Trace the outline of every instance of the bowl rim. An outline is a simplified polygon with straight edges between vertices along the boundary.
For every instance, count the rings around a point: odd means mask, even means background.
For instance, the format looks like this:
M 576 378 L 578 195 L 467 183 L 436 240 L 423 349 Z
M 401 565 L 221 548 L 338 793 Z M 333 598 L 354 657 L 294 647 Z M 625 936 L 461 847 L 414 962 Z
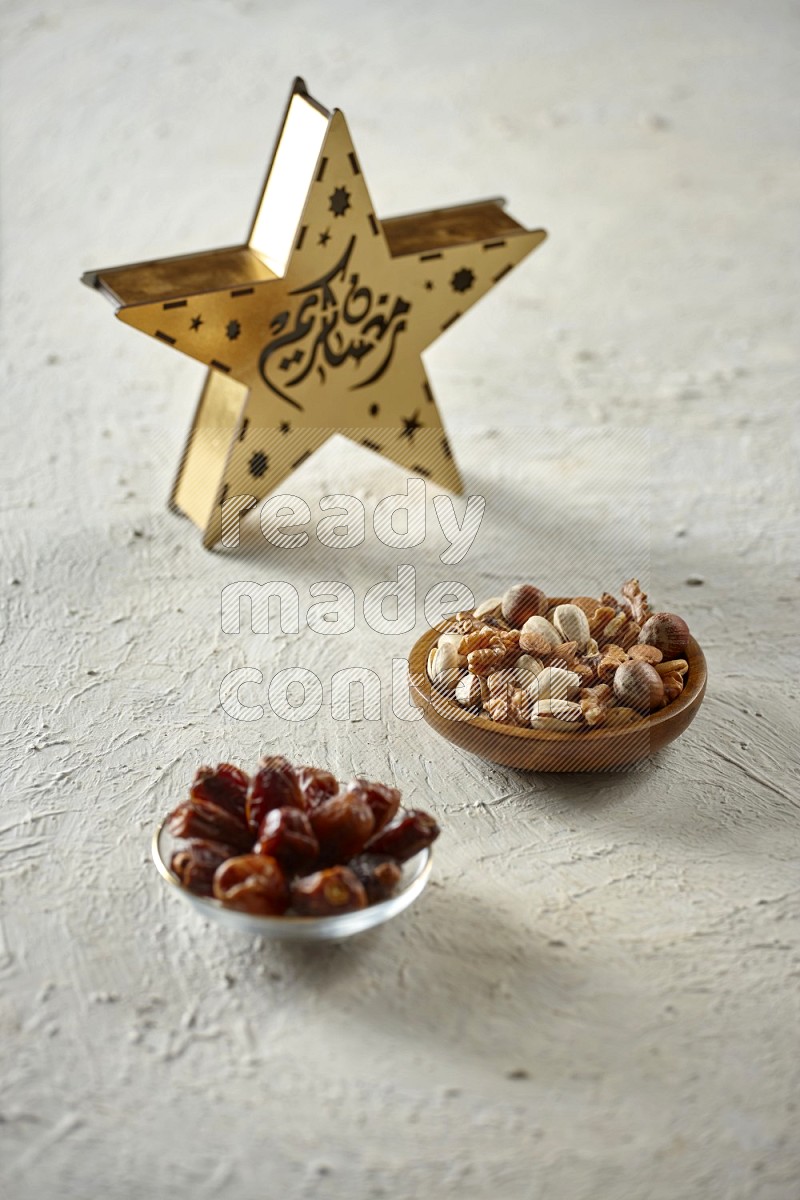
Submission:
M 382 910 L 395 909 L 397 901 L 413 888 L 417 889 L 414 899 L 425 889 L 431 873 L 433 855 L 431 846 L 424 848 L 401 865 L 405 868 L 409 864 L 420 860 L 417 868 L 403 886 L 386 899 L 361 909 L 325 916 L 304 916 L 297 914 L 274 916 L 242 912 L 224 904 L 213 896 L 208 897 L 192 892 L 183 886 L 162 853 L 161 840 L 163 836 L 173 837 L 166 828 L 169 817 L 169 812 L 156 825 L 151 836 L 151 855 L 157 871 L 164 881 L 175 889 L 186 902 L 207 908 L 210 914 L 223 913 L 227 916 L 235 912 L 253 922 L 263 923 L 263 928 L 272 930 L 285 929 L 290 926 L 310 930 L 321 925 L 330 929 L 335 922 L 349 923 L 348 919 L 360 916 L 367 911 L 374 915 L 373 925 L 381 924 L 379 917 Z M 174 838 L 178 843 L 189 839 Z
M 687 652 L 684 657 L 689 664 L 685 685 L 680 695 L 665 707 L 626 725 L 613 728 L 582 729 L 572 733 L 506 725 L 463 708 L 452 698 L 435 688 L 427 672 L 428 656 L 433 645 L 452 623 L 452 617 L 425 632 L 414 644 L 408 656 L 408 674 L 412 691 L 425 702 L 421 706 L 423 718 L 428 719 L 428 708 L 433 708 L 440 716 L 499 737 L 548 744 L 565 744 L 571 741 L 592 745 L 602 741 L 624 740 L 635 734 L 667 724 L 701 699 L 707 682 L 707 668 L 704 653 L 694 637 L 690 635 Z M 560 598 L 550 598 L 556 603 L 568 602 Z

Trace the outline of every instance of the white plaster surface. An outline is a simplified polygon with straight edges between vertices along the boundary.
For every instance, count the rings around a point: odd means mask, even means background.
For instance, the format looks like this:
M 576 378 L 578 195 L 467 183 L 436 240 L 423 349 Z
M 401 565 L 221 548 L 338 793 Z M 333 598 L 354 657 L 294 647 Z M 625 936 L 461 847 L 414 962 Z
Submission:
M 398 4 L 221 2 L 5 3 L 2 16 L 2 452 L 3 782 L 0 812 L 0 1191 L 16 1200 L 166 1197 L 502 1197 L 506 1200 L 794 1200 L 800 1193 L 798 1127 L 798 500 L 798 5 L 781 2 Z M 77 283 L 83 269 L 237 242 L 246 228 L 290 80 L 299 71 L 319 98 L 346 111 L 378 211 L 387 214 L 502 193 L 519 219 L 549 227 L 552 240 L 435 346 L 427 365 L 470 491 L 487 496 L 485 524 L 464 563 L 443 568 L 435 527 L 419 549 L 265 550 L 254 533 L 229 557 L 204 553 L 197 532 L 164 506 L 203 371 L 114 321 L 110 309 Z M 388 704 L 390 666 L 415 636 L 378 637 L 363 624 L 344 638 L 221 633 L 220 588 L 237 579 L 290 578 L 306 603 L 313 580 L 346 579 L 359 596 L 406 560 L 416 565 L 420 589 L 453 576 L 490 595 L 521 575 L 555 592 L 611 587 L 637 573 L 658 605 L 684 613 L 709 656 L 709 696 L 690 731 L 641 770 L 601 778 L 532 777 L 481 763 L 394 714 Z M 276 948 L 209 928 L 162 887 L 148 861 L 148 831 L 201 761 L 251 761 L 268 748 L 393 780 L 443 822 L 432 886 L 411 911 L 383 929 L 337 947 Z M 340 665 L 373 665 L 385 683 L 384 721 L 231 721 L 219 708 L 220 681 L 238 666 L 313 666 L 325 682 Z M 352 491 L 368 506 L 404 485 L 402 472 L 341 441 L 305 465 L 292 485 L 313 507 L 327 491 Z

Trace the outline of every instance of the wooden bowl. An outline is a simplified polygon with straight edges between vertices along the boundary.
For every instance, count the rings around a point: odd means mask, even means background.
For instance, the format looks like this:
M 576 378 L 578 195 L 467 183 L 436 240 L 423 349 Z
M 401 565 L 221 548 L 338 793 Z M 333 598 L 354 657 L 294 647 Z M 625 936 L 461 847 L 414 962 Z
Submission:
M 427 723 L 446 739 L 485 759 L 524 770 L 544 772 L 586 772 L 611 770 L 628 766 L 659 750 L 684 732 L 696 715 L 705 693 L 707 675 L 705 658 L 699 644 L 691 637 L 685 657 L 689 664 L 684 688 L 679 697 L 666 707 L 626 727 L 580 731 L 576 733 L 548 732 L 499 724 L 484 715 L 477 716 L 461 708 L 456 701 L 434 688 L 427 674 L 428 653 L 441 634 L 448 629 L 448 621 L 424 634 L 415 644 L 409 656 L 409 680 L 413 702 L 420 708 Z

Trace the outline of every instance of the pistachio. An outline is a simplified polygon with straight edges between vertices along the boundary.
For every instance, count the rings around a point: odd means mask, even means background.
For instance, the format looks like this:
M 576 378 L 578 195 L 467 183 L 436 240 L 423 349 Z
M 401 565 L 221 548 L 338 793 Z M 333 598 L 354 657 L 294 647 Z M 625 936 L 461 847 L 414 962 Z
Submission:
M 582 720 L 582 712 L 579 704 L 563 699 L 554 698 L 539 700 L 532 706 L 530 721 L 531 727 L 537 729 L 550 729 L 556 731 L 574 732 L 575 726 Z
M 434 672 L 437 650 L 437 646 L 433 645 L 429 651 L 426 664 L 426 671 L 429 679 L 433 680 L 434 676 Z
M 458 651 L 452 642 L 439 643 L 436 650 L 432 665 L 431 679 L 441 690 L 447 694 L 453 693 L 460 677 Z
M 458 704 L 466 708 L 472 708 L 480 705 L 482 698 L 481 680 L 471 673 L 467 673 L 459 681 L 455 689 L 454 695 Z
M 550 621 L 543 616 L 539 615 L 535 615 L 527 619 L 522 627 L 522 634 L 536 634 L 549 643 L 554 648 L 562 643 L 563 639 Z
M 560 699 L 567 700 L 576 695 L 580 687 L 580 678 L 576 673 L 560 667 L 549 667 L 543 669 L 535 678 L 534 683 L 535 699 L 539 701 L 550 699 Z
M 437 645 L 439 649 L 446 646 L 451 646 L 456 652 L 458 656 L 458 665 L 462 667 L 466 667 L 466 657 L 458 653 L 463 639 L 463 634 L 456 632 L 447 632 L 440 635 Z
M 478 619 L 500 615 L 503 597 L 494 597 L 483 602 L 476 607 L 473 612 L 473 616 Z
M 493 696 L 516 689 L 530 690 L 535 691 L 536 675 L 524 668 L 520 669 L 518 663 L 512 667 L 493 672 L 488 677 L 489 692 Z
M 575 641 L 580 651 L 585 651 L 590 639 L 590 633 L 588 620 L 585 612 L 575 604 L 563 604 L 556 607 L 553 616 L 553 622 L 556 628 L 562 635 L 562 641 L 566 642 Z
M 535 658 L 528 654 L 524 654 L 519 657 L 514 665 L 516 670 L 522 672 L 527 672 L 537 677 L 543 671 L 543 664 L 540 659 Z M 523 685 L 529 681 L 523 681 Z

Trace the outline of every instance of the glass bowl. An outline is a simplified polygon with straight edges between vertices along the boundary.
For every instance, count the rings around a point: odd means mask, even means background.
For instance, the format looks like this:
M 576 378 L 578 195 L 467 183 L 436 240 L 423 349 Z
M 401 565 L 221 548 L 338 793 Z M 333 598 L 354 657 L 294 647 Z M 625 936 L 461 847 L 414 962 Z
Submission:
M 393 918 L 413 903 L 423 891 L 429 880 L 432 862 L 432 849 L 427 848 L 402 864 L 402 876 L 395 892 L 390 898 L 357 911 L 327 917 L 279 916 L 259 916 L 229 908 L 216 899 L 196 895 L 184 888 L 170 866 L 172 855 L 185 839 L 174 839 L 167 829 L 165 817 L 153 832 L 151 847 L 154 863 L 162 878 L 180 898 L 203 916 L 231 929 L 273 940 L 294 941 L 328 941 L 341 940 L 378 926 Z

